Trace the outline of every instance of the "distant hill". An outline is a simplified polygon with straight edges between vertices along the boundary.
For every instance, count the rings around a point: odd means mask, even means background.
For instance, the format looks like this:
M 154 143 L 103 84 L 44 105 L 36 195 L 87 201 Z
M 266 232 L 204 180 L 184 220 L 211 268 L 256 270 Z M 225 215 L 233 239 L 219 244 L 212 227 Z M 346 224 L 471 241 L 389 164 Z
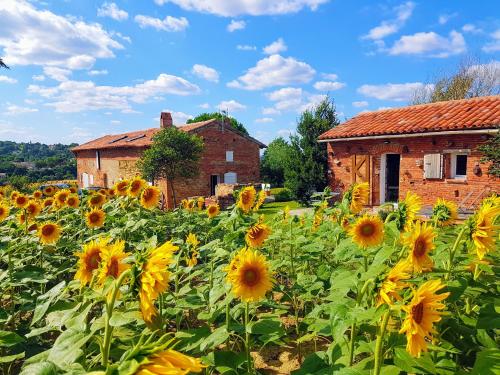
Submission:
M 20 143 L 9 141 L 0 141 L 0 182 L 8 182 L 21 176 L 29 182 L 38 182 L 51 180 L 76 179 L 76 160 L 70 149 L 78 144 L 65 145 L 61 144 L 48 145 L 39 143 Z

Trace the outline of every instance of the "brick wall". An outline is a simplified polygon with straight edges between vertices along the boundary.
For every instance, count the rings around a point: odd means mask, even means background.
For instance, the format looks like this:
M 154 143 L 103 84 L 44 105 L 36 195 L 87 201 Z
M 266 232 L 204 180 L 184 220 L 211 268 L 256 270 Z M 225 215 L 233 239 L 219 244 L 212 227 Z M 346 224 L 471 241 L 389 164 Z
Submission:
M 416 137 L 336 142 L 328 142 L 328 157 L 329 167 L 332 172 L 330 179 L 330 185 L 334 190 L 341 191 L 352 183 L 352 163 L 351 158 L 353 154 L 370 155 L 371 204 L 376 205 L 380 204 L 380 171 L 381 155 L 388 153 L 401 154 L 400 160 L 399 197 L 403 199 L 407 191 L 412 191 L 420 195 L 426 205 L 432 205 L 438 197 L 440 197 L 460 203 L 466 198 L 466 203 L 471 203 L 476 196 L 489 189 L 500 193 L 500 180 L 487 175 L 488 164 L 480 163 L 481 154 L 476 151 L 477 146 L 485 141 L 484 135 L 445 135 L 441 136 Z M 424 179 L 423 162 L 424 154 L 443 153 L 444 157 L 444 179 Z M 467 159 L 467 176 L 466 180 L 451 179 L 451 154 L 444 151 L 466 149 L 471 151 Z M 482 171 L 478 174 L 473 173 L 477 163 Z
M 203 138 L 205 146 L 200 165 L 200 174 L 197 178 L 179 180 L 174 182 L 177 204 L 181 199 L 193 196 L 210 196 L 210 181 L 212 175 L 218 175 L 220 182 L 224 182 L 224 174 L 228 172 L 235 172 L 237 176 L 237 182 L 242 184 L 260 182 L 259 166 L 260 160 L 258 144 L 226 128 L 221 128 L 220 124 L 214 123 L 191 132 Z M 94 178 L 94 186 L 110 187 L 121 178 L 129 178 L 134 176 L 137 172 L 135 165 L 143 150 L 135 148 L 119 148 L 121 149 L 100 150 L 101 162 L 101 170 L 96 170 L 96 154 L 95 150 L 77 152 L 77 167 L 79 187 L 83 185 L 82 173 L 92 174 Z M 167 198 L 169 209 L 173 206 L 172 194 L 170 188 L 165 181 L 160 181 L 158 185 Z M 233 151 L 233 162 L 226 162 L 226 151 Z

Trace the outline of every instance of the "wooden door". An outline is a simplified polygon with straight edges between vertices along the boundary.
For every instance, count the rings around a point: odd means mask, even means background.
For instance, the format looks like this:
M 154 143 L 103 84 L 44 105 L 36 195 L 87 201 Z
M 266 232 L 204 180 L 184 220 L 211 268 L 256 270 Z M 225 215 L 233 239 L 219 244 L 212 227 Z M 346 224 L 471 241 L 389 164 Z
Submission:
M 370 185 L 369 190 L 370 191 L 369 204 L 373 204 L 372 199 L 371 174 L 371 159 L 370 155 L 354 154 L 356 155 L 352 155 L 352 183 L 359 183 L 366 182 Z

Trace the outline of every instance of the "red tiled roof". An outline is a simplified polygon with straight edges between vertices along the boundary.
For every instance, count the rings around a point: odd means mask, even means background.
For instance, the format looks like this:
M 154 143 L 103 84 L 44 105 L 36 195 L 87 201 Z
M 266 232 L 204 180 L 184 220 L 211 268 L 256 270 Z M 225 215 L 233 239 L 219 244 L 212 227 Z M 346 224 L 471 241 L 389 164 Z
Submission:
M 322 134 L 319 138 L 321 140 L 345 138 L 366 137 L 380 135 L 393 135 L 462 130 L 487 129 L 492 129 L 500 126 L 500 96 L 485 97 L 424 104 L 392 109 L 361 113 L 340 125 Z
M 128 148 L 143 148 L 151 145 L 153 136 L 162 129 L 158 127 L 159 128 L 153 128 L 142 130 L 118 134 L 104 136 L 80 145 L 73 148 L 72 151 L 94 150 L 101 149 Z M 216 119 L 211 119 L 205 121 L 180 125 L 176 125 L 179 129 L 187 132 L 191 132 L 217 121 Z M 266 146 L 254 138 L 244 135 L 247 138 L 259 144 L 261 148 Z

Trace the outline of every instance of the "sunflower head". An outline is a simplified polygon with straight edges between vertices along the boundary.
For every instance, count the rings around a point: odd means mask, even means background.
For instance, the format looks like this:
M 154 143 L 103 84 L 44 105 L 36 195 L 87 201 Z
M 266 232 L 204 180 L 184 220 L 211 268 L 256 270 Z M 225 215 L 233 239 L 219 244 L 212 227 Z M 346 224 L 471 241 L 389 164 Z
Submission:
M 9 216 L 10 212 L 10 207 L 2 203 L 0 203 L 0 222 L 4 220 Z
M 46 186 L 43 190 L 43 194 L 48 197 L 50 197 L 54 195 L 56 191 L 55 187 L 50 185 L 48 186 Z
M 78 190 L 76 186 L 70 186 L 68 190 L 69 190 L 71 194 L 76 194 Z
M 129 182 L 128 180 L 121 180 L 114 185 L 115 194 L 118 196 L 126 196 L 128 192 Z
M 383 241 L 384 237 L 384 225 L 382 221 L 379 216 L 366 214 L 365 215 L 357 219 L 354 224 L 350 227 L 349 232 L 351 236 L 353 241 L 359 246 L 363 248 L 380 245 Z
M 12 191 L 10 195 L 10 199 L 12 203 L 15 203 L 15 201 L 17 197 L 17 196 L 21 193 L 15 190 L 13 191 Z
M 264 256 L 256 250 L 243 249 L 235 257 L 227 269 L 228 270 L 227 279 L 231 285 L 234 295 L 246 302 L 258 301 L 264 298 L 266 293 L 272 288 L 273 284 L 272 276 L 267 261 Z
M 433 227 L 427 223 L 424 223 L 417 221 L 410 231 L 404 236 L 403 243 L 408 247 L 409 251 L 408 261 L 415 272 L 419 272 L 431 270 L 433 266 L 433 262 L 429 255 L 429 254 L 435 247 L 434 240 L 437 235 Z
M 350 211 L 355 214 L 361 211 L 364 205 L 368 204 L 369 196 L 369 185 L 366 181 L 362 183 L 354 183 L 351 187 L 346 194 L 346 197 L 348 201 Z
M 61 236 L 61 230 L 58 224 L 52 222 L 48 222 L 43 224 L 38 227 L 38 235 L 41 243 L 46 244 L 53 244 L 57 242 Z
M 200 211 L 202 210 L 205 204 L 205 198 L 203 197 L 198 197 L 197 202 L 197 206 Z
M 196 202 L 193 200 L 189 199 L 187 203 L 187 209 L 191 211 L 194 209 Z
M 78 257 L 77 270 L 74 279 L 80 281 L 82 285 L 88 284 L 91 280 L 94 273 L 99 267 L 101 260 L 101 255 L 107 246 L 109 242 L 109 238 L 101 238 L 96 241 L 92 241 L 84 245 L 82 251 L 74 254 Z
M 253 207 L 256 195 L 256 191 L 254 187 L 252 186 L 247 186 L 249 187 L 244 187 L 240 192 L 238 197 L 237 206 L 240 209 L 245 213 L 249 213 L 252 208 Z
M 263 203 L 264 205 L 265 200 L 267 197 L 266 191 L 262 190 L 260 190 L 257 196 L 257 199 L 253 208 L 253 211 L 258 211 L 262 205 Z
M 50 197 L 44 199 L 42 204 L 43 208 L 50 207 L 53 205 L 54 201 L 54 199 Z
M 446 199 L 439 198 L 433 207 L 432 219 L 436 221 L 439 225 L 446 226 L 451 224 L 457 219 L 458 215 L 458 210 L 457 206 L 454 202 L 445 200 Z
M 435 331 L 433 325 L 441 320 L 442 310 L 446 306 L 441 302 L 448 297 L 449 293 L 445 293 L 437 294 L 436 292 L 444 288 L 445 286 L 439 279 L 428 281 L 420 286 L 418 290 L 414 291 L 412 300 L 409 305 L 402 307 L 407 314 L 401 328 L 400 333 L 406 333 L 407 343 L 406 349 L 412 356 L 419 357 L 422 351 L 427 351 L 427 343 L 426 339 L 432 339 L 432 335 Z
M 212 204 L 208 206 L 206 210 L 207 214 L 207 215 L 209 218 L 213 218 L 219 214 L 220 210 L 218 204 Z
M 32 218 L 36 217 L 39 213 L 40 214 L 42 208 L 38 202 L 36 200 L 32 199 L 30 200 L 29 200 L 25 207 L 26 212 L 29 217 Z
M 128 188 L 128 195 L 131 197 L 138 197 L 140 194 L 142 190 L 147 184 L 145 180 L 138 176 L 136 176 L 131 180 L 129 185 Z
M 251 247 L 261 247 L 269 235 L 271 231 L 269 227 L 265 224 L 261 223 L 257 223 L 257 224 L 248 229 L 247 234 L 246 232 L 245 238 L 247 245 Z
M 147 358 L 145 362 L 139 367 L 135 375 L 159 375 L 163 374 L 168 375 L 179 375 L 193 373 L 200 373 L 206 366 L 199 359 L 188 356 L 171 349 L 168 349 L 162 352 L 157 353 L 152 356 Z
M 401 260 L 390 270 L 383 282 L 379 292 L 378 300 L 378 304 L 387 303 L 388 305 L 392 305 L 395 299 L 399 301 L 402 299 L 398 292 L 409 285 L 405 282 L 403 282 L 411 277 L 411 265 L 405 260 Z
M 130 254 L 125 252 L 125 241 L 117 241 L 111 244 L 110 244 L 104 248 L 101 254 L 101 264 L 98 276 L 98 283 L 102 285 L 107 278 L 110 277 L 117 279 L 124 272 L 130 268 L 130 265 L 124 262 L 124 261 Z
M 197 237 L 194 233 L 189 233 L 187 237 L 185 243 L 193 247 L 194 248 L 196 248 L 199 244 L 200 243 Z
M 54 196 L 54 200 L 57 206 L 59 207 L 63 207 L 66 205 L 66 201 L 69 195 L 71 194 L 69 190 L 67 189 L 63 189 L 58 191 L 57 191 Z
M 409 230 L 413 224 L 416 219 L 417 215 L 422 207 L 422 199 L 416 194 L 412 192 L 408 191 L 406 195 L 405 199 L 399 202 L 397 212 L 398 216 L 397 225 L 399 230 L 401 231 L 404 229 Z
M 497 218 L 500 214 L 500 205 L 494 205 L 494 202 L 488 202 L 481 205 L 479 209 L 472 217 L 468 219 L 468 224 L 474 247 L 479 259 L 482 260 L 487 253 L 495 251 L 497 249 L 496 242 L 499 234 L 498 233 L 500 226 L 495 224 Z
M 29 201 L 28 197 L 26 195 L 19 193 L 15 195 L 14 204 L 17 208 L 25 208 L 27 205 Z
M 98 208 L 103 206 L 107 199 L 105 195 L 98 193 L 92 193 L 88 199 L 88 205 L 93 208 Z
M 160 201 L 161 193 L 158 187 L 154 186 L 146 186 L 142 191 L 140 201 L 141 206 L 147 209 L 153 209 L 153 208 L 158 206 Z
M 74 194 L 72 194 L 67 198 L 66 202 L 68 207 L 75 208 L 76 208 L 79 206 L 80 202 L 78 195 Z
M 88 227 L 93 228 L 98 228 L 103 226 L 104 225 L 105 217 L 105 212 L 101 209 L 97 208 L 93 208 L 92 210 L 86 213 L 86 222 Z
M 37 191 L 34 191 L 32 195 L 34 199 L 41 199 L 43 194 L 42 193 L 40 190 L 35 190 Z

